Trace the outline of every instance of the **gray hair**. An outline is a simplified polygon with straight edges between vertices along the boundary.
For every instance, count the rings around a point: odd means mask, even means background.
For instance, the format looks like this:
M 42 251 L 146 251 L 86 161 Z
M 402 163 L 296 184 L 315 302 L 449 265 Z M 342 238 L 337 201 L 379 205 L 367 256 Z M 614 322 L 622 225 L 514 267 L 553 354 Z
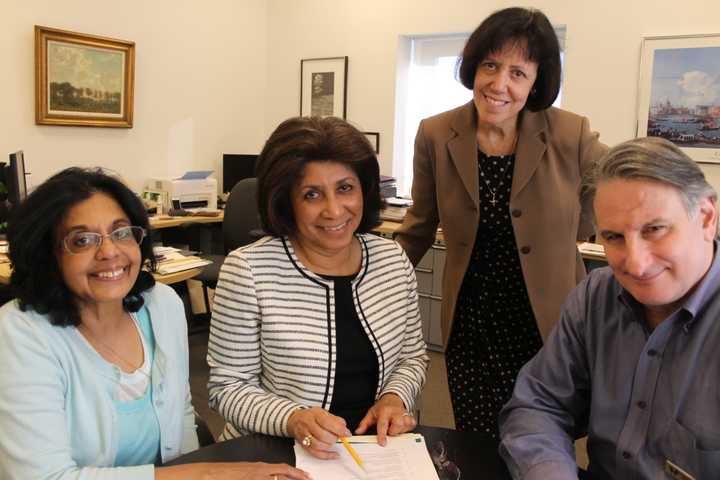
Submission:
M 584 200 L 592 204 L 598 187 L 602 182 L 616 179 L 639 180 L 652 180 L 674 187 L 680 195 L 689 216 L 694 215 L 701 200 L 710 197 L 717 199 L 717 192 L 707 181 L 700 167 L 679 148 L 670 141 L 656 137 L 645 137 L 623 142 L 609 150 L 586 175 L 583 181 L 582 194 Z

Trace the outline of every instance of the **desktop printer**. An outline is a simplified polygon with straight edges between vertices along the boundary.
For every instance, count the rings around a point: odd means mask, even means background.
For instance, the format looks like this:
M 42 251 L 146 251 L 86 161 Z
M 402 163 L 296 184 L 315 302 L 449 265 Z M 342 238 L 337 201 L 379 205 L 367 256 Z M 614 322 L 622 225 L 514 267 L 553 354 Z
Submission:
M 201 178 L 193 178 L 187 179 L 187 174 L 183 177 L 175 179 L 153 178 L 148 181 L 145 188 L 150 191 L 163 192 L 163 211 L 168 211 L 172 208 L 179 202 L 179 208 L 186 209 L 204 209 L 213 210 L 217 209 L 217 180 L 208 176 Z

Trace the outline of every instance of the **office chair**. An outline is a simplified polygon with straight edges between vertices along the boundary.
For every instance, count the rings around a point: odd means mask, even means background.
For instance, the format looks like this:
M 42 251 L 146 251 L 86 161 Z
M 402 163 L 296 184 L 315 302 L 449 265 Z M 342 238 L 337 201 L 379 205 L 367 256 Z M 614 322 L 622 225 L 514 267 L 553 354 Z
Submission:
M 215 443 L 215 439 L 213 435 L 208 426 L 207 422 L 196 412 L 194 413 L 195 419 L 196 431 L 198 438 L 199 446 L 203 447 L 211 445 Z
M 208 289 L 215 289 L 218 280 L 220 269 L 228 253 L 241 246 L 249 244 L 264 236 L 259 220 L 256 196 L 257 184 L 257 178 L 247 178 L 240 181 L 232 188 L 226 203 L 222 228 L 223 236 L 223 247 L 225 255 L 201 255 L 205 258 L 213 262 L 205 267 L 200 274 L 192 279 L 202 282 L 203 295 L 208 321 L 210 316 L 210 309 Z

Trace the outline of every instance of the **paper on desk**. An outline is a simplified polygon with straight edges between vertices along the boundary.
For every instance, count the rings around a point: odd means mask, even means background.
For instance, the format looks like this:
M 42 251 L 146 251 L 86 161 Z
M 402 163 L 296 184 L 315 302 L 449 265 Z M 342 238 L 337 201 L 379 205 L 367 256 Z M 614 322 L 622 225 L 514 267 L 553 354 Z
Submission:
M 588 242 L 583 242 L 577 245 L 581 253 L 588 252 L 586 253 L 604 254 L 604 245 L 592 243 Z
M 164 275 L 207 265 L 213 262 L 194 256 L 188 256 L 184 255 L 177 249 L 170 247 L 155 247 L 153 250 L 156 257 L 163 258 L 157 262 L 157 272 Z
M 182 260 L 175 260 L 168 262 L 160 262 L 157 266 L 157 272 L 164 275 L 201 267 L 205 266 L 213 262 L 205 260 L 198 257 L 187 257 Z
M 439 480 L 430 458 L 423 435 L 411 433 L 389 438 L 386 446 L 382 447 L 378 445 L 374 436 L 349 437 L 349 441 L 362 459 L 366 473 L 357 465 L 340 442 L 335 445 L 336 451 L 340 454 L 340 458 L 336 460 L 322 460 L 311 456 L 306 449 L 296 442 L 294 448 L 296 459 L 296 467 L 308 472 L 314 480 Z
M 187 171 L 183 176 L 176 178 L 179 180 L 191 180 L 204 179 L 209 177 L 215 172 L 211 170 L 209 171 Z
M 393 206 L 408 207 L 413 205 L 413 203 L 412 199 L 409 199 L 397 197 L 389 197 L 385 199 L 385 200 L 387 204 Z

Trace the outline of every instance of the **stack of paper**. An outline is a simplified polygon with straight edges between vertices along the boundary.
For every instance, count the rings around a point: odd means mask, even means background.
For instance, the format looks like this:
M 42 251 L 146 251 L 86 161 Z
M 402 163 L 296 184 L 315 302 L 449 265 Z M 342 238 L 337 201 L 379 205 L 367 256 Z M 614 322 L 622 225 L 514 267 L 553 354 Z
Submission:
M 401 222 L 404 219 L 407 209 L 406 207 L 401 207 L 389 206 L 380 211 L 380 216 L 382 220 L 385 220 Z
M 172 247 L 156 247 L 153 249 L 157 262 L 157 272 L 163 275 L 200 267 L 213 263 L 211 261 L 195 256 L 191 256 L 183 255 L 180 250 Z
M 604 257 L 605 253 L 603 245 L 587 242 L 581 242 L 578 246 L 579 251 L 583 254 L 591 255 L 600 257 Z
M 357 436 L 349 437 L 349 441 L 364 463 L 361 469 L 339 441 L 334 447 L 341 457 L 336 460 L 324 460 L 313 457 L 300 444 L 296 443 L 294 449 L 296 460 L 296 467 L 308 472 L 314 480 L 359 480 L 363 479 L 404 480 L 439 480 L 429 455 L 423 435 L 411 433 L 389 438 L 386 447 L 379 446 L 375 436 Z
M 7 241 L 3 240 L 1 241 L 0 242 L 0 263 L 4 263 L 9 262 L 9 259 L 7 255 L 9 247 L 9 245 Z

